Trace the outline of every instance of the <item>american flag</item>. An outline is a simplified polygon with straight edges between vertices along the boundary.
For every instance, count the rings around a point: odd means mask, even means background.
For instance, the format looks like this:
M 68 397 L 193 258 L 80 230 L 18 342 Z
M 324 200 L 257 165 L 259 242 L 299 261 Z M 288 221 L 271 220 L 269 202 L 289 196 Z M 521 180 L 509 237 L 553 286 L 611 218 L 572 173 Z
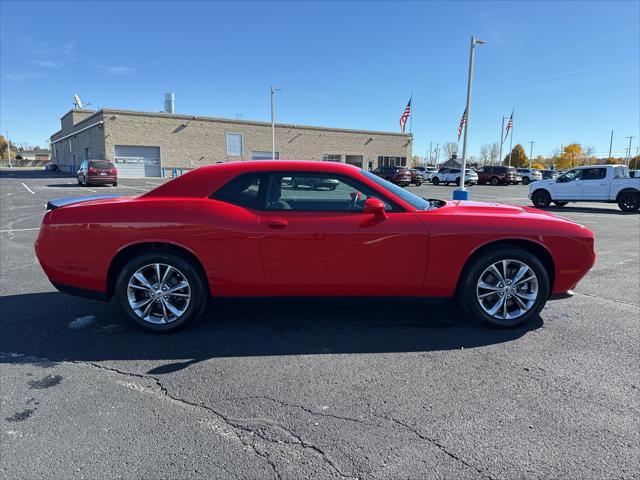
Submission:
M 467 119 L 467 111 L 465 107 L 465 110 L 462 115 L 458 129 L 458 142 Z
M 507 136 L 509 132 L 509 131 L 513 126 L 513 111 L 507 123 L 506 129 L 505 140 Z
M 407 121 L 411 115 L 411 102 L 412 100 L 411 97 L 403 113 L 400 118 L 400 122 L 401 132 L 403 133 L 405 132 L 405 128 Z

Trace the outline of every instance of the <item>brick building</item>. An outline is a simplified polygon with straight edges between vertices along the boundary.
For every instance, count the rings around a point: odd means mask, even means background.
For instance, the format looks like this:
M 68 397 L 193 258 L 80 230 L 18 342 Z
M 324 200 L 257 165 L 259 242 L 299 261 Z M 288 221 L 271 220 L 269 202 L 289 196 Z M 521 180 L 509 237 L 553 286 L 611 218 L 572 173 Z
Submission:
M 121 176 L 163 176 L 172 168 L 190 169 L 207 164 L 230 161 L 271 158 L 271 123 L 263 122 L 160 113 L 107 109 L 95 111 L 73 109 L 61 118 L 61 130 L 51 136 L 52 159 L 64 171 L 74 172 L 84 159 L 105 159 L 115 163 Z M 409 134 L 364 130 L 331 128 L 285 124 L 275 124 L 276 158 L 287 159 L 338 161 L 356 165 L 366 169 L 373 169 L 380 165 L 410 165 L 413 137 Z

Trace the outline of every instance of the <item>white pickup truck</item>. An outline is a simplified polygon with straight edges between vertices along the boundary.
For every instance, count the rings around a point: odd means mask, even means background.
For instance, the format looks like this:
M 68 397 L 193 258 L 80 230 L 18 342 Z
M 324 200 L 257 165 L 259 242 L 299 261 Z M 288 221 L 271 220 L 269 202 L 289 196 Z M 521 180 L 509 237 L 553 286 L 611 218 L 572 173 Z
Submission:
M 630 178 L 628 167 L 619 165 L 592 165 L 574 168 L 555 179 L 536 181 L 530 184 L 529 196 L 535 207 L 542 208 L 549 206 L 551 202 L 559 206 L 563 206 L 570 202 L 616 202 L 621 210 L 626 212 L 637 211 L 640 207 L 640 178 Z

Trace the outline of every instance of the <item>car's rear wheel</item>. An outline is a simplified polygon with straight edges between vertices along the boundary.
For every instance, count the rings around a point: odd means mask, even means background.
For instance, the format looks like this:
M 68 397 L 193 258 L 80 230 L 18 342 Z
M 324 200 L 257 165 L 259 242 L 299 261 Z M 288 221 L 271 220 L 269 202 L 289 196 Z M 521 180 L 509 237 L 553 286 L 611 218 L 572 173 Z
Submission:
M 516 247 L 498 247 L 474 259 L 465 270 L 459 292 L 460 299 L 465 310 L 469 315 L 493 326 L 503 328 L 516 327 L 538 316 L 548 299 L 550 286 L 548 273 L 540 260 L 529 251 Z
M 496 186 L 500 183 L 499 178 L 495 177 L 492 177 L 490 181 L 491 185 Z
M 523 177 L 522 180 L 522 184 L 524 185 L 528 185 L 530 183 L 530 179 L 527 177 Z
M 438 186 L 440 182 L 438 177 L 434 177 L 432 180 L 432 184 Z
M 118 185 L 117 181 L 116 183 L 115 181 L 113 184 L 114 187 L 117 187 Z
M 563 207 L 567 205 L 568 203 L 569 202 L 557 201 L 552 202 L 557 206 L 559 207 Z
M 551 197 L 549 193 L 545 190 L 535 190 L 532 195 L 532 201 L 535 207 L 540 208 L 545 208 L 549 206 L 551 202 Z
M 208 296 L 205 281 L 195 265 L 189 260 L 181 256 L 166 251 L 157 251 L 144 254 L 132 259 L 121 271 L 116 283 L 115 292 L 119 304 L 128 317 L 138 325 L 148 330 L 156 332 L 165 332 L 177 329 L 197 319 L 205 308 Z
M 636 192 L 622 192 L 618 198 L 618 205 L 621 210 L 625 212 L 632 212 L 638 210 L 640 207 L 640 193 Z
M 458 187 L 460 184 L 460 178 L 458 178 L 455 180 L 455 183 Z

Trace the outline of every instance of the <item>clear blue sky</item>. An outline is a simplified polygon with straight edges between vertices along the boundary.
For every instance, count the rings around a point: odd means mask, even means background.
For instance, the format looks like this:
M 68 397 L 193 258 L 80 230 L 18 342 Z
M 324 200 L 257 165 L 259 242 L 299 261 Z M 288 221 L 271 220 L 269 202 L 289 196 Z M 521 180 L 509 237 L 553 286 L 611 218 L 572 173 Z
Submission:
M 164 92 L 174 91 L 177 113 L 259 120 L 269 120 L 269 85 L 283 88 L 277 99 L 277 120 L 292 123 L 395 131 L 408 98 L 414 90 L 414 154 L 424 154 L 430 145 L 454 140 L 465 101 L 470 35 L 475 34 L 489 43 L 476 49 L 476 69 L 469 135 L 471 154 L 477 154 L 481 144 L 499 140 L 501 116 L 516 108 L 514 143 L 535 140 L 534 154 L 548 155 L 562 144 L 577 142 L 595 147 L 599 155 L 607 155 L 610 131 L 615 129 L 614 150 L 622 156 L 630 135 L 639 136 L 640 2 L 387 2 L 319 3 L 295 2 L 224 3 L 214 2 L 1 2 L 1 132 L 16 141 L 46 146 L 47 138 L 59 128 L 59 117 L 71 108 L 74 92 L 95 106 L 151 111 L 161 111 Z

